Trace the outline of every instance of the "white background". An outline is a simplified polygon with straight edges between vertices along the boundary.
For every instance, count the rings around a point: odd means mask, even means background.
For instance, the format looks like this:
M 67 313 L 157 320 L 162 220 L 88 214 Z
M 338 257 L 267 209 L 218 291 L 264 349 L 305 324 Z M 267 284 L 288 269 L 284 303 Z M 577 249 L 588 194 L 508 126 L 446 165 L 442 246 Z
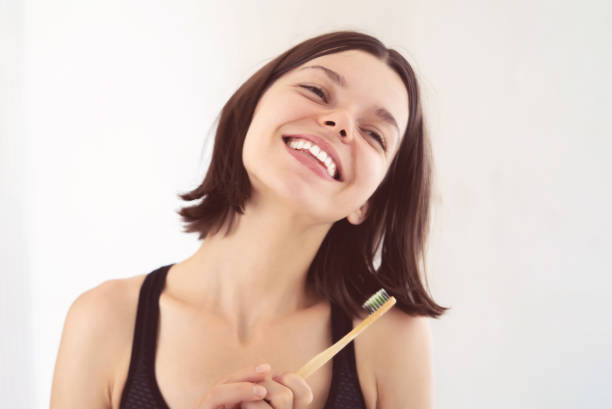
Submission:
M 182 233 L 176 210 L 183 204 L 176 195 L 191 189 L 201 180 L 208 161 L 203 143 L 222 105 L 244 80 L 270 59 L 308 37 L 338 29 L 354 29 L 374 35 L 412 62 L 422 84 L 427 120 L 433 142 L 436 170 L 434 217 L 428 264 L 431 291 L 436 302 L 453 309 L 433 324 L 436 403 L 438 409 L 513 408 L 612 408 L 612 329 L 608 312 L 612 281 L 610 241 L 612 197 L 610 124 L 612 55 L 609 2 L 529 1 L 288 1 L 207 3 L 202 1 L 0 1 L 0 149 L 1 205 L 0 389 L 3 408 L 48 408 L 54 363 L 66 313 L 76 296 L 108 279 L 131 277 L 190 256 L 199 244 L 195 235 Z

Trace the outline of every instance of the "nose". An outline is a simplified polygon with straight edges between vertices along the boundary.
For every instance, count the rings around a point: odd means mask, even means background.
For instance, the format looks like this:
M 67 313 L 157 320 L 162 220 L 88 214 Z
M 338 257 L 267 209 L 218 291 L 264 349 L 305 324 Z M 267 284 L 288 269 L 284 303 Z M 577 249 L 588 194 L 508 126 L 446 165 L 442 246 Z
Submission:
M 324 125 L 325 125 L 332 128 L 340 135 L 340 139 L 345 143 L 349 141 L 352 136 L 348 131 L 347 133 L 348 126 L 344 125 L 344 123 L 349 121 L 345 121 L 341 123 L 336 120 L 326 119 L 323 121 Z

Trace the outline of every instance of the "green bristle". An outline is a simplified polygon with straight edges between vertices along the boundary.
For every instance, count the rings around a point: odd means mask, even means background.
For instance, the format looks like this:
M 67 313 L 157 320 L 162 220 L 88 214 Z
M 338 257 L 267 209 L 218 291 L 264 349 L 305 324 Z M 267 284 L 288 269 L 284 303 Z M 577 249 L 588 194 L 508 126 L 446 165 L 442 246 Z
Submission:
M 390 297 L 384 289 L 380 289 L 365 302 L 362 306 L 365 309 L 370 313 L 377 311 L 386 301 L 390 299 Z

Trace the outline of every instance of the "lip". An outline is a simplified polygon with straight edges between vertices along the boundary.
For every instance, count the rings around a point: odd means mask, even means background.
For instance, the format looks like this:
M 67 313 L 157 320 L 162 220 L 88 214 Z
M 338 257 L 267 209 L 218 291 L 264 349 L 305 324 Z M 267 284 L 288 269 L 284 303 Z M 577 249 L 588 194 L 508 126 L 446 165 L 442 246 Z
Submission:
M 289 153 L 291 155 L 300 162 L 320 177 L 328 181 L 333 182 L 339 182 L 338 180 L 329 175 L 327 170 L 320 162 L 307 152 L 293 149 L 287 144 L 285 144 L 285 147 Z
M 285 138 L 302 138 L 310 141 L 314 143 L 324 150 L 328 154 L 330 155 L 336 165 L 337 170 L 339 174 L 339 181 L 344 181 L 344 174 L 339 156 L 331 144 L 326 141 L 322 138 L 318 136 L 310 134 L 287 134 L 282 136 Z

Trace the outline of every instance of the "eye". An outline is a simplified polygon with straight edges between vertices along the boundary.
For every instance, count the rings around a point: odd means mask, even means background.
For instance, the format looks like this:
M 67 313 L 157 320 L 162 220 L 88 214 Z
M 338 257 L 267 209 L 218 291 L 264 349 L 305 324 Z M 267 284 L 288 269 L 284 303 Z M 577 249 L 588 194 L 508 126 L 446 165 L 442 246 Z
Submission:
M 324 102 L 328 102 L 327 101 L 325 94 L 320 88 L 312 86 L 302 85 L 300 86 L 302 87 L 311 90 L 312 92 L 316 94 L 323 99 Z
M 378 140 L 379 143 L 385 152 L 386 152 L 386 144 L 384 138 L 377 133 L 373 131 L 369 130 L 364 130 L 368 133 L 369 133 L 374 136 L 374 138 Z

